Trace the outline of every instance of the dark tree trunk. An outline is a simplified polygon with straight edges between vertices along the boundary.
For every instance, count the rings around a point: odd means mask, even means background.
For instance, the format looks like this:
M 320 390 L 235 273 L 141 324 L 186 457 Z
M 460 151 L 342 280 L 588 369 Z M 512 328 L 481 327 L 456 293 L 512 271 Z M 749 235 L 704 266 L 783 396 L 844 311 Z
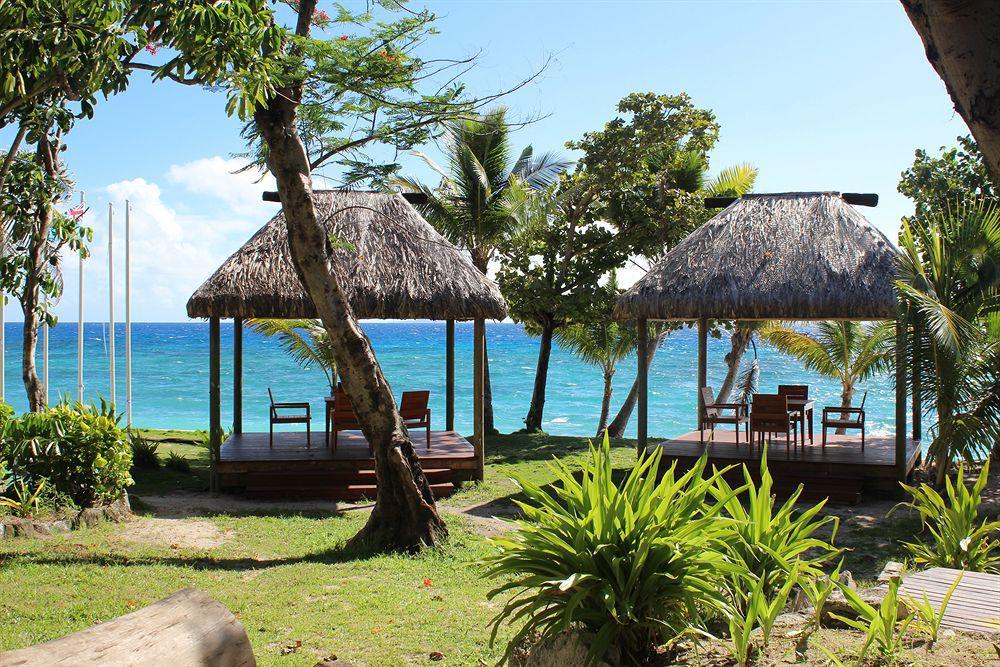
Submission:
M 906 12 L 923 43 L 927 59 L 942 79 L 957 111 L 967 123 L 991 171 L 994 181 L 1000 188 L 1000 63 L 1000 3 L 995 0 L 901 0 Z
M 738 377 L 742 359 L 745 352 L 753 335 L 753 331 L 736 323 L 731 336 L 731 348 L 724 358 L 727 365 L 727 372 L 716 398 L 716 402 L 723 403 L 728 402 L 734 386 Z
M 484 429 L 487 434 L 497 434 L 500 432 L 495 428 L 494 413 L 492 399 L 492 390 L 489 361 L 489 347 L 484 343 Z M 485 252 L 482 249 L 474 248 L 471 253 L 472 261 L 474 265 L 484 276 L 487 275 L 489 261 Z
M 633 382 L 627 395 L 621 407 L 607 429 L 609 436 L 615 438 L 620 438 L 624 436 L 628 423 L 637 403 L 638 393 L 638 376 Z M 651 364 L 659 347 L 669 333 L 669 329 L 659 332 L 654 339 L 650 341 L 647 357 L 647 367 Z
M 362 530 L 351 540 L 351 544 L 375 549 L 410 550 L 433 544 L 446 534 L 446 528 L 436 510 L 431 490 L 395 404 L 391 390 L 381 370 L 368 339 L 362 331 L 340 286 L 340 279 L 328 259 L 330 244 L 317 218 L 312 196 L 311 172 L 307 152 L 297 130 L 296 111 L 302 92 L 300 87 L 282 90 L 255 114 L 255 124 L 268 148 L 267 164 L 276 181 L 286 222 L 290 251 L 297 274 L 312 300 L 332 342 L 339 372 L 366 438 L 373 447 L 378 489 L 375 506 Z M 316 2 L 305 0 L 300 5 L 299 34 L 305 34 Z
M 529 433 L 541 431 L 543 416 L 548 369 L 555 326 L 551 321 L 547 321 L 542 324 L 542 330 L 540 338 L 540 345 L 533 390 L 530 406 L 525 421 L 524 431 Z
M 611 368 L 605 370 L 603 374 L 603 383 L 604 381 L 601 409 L 598 427 L 596 435 L 598 439 L 602 438 L 606 430 L 610 411 L 610 405 L 613 393 L 613 380 L 615 369 Z
M 38 375 L 35 360 L 40 322 L 41 286 L 44 274 L 47 269 L 45 253 L 53 217 L 52 202 L 48 202 L 39 209 L 36 230 L 31 236 L 27 250 L 28 259 L 26 268 L 23 291 L 19 296 L 24 319 L 22 338 L 22 376 L 30 411 L 37 412 L 46 408 L 46 389 Z M 36 149 L 36 160 L 48 178 L 58 177 L 59 142 L 43 135 L 38 141 Z

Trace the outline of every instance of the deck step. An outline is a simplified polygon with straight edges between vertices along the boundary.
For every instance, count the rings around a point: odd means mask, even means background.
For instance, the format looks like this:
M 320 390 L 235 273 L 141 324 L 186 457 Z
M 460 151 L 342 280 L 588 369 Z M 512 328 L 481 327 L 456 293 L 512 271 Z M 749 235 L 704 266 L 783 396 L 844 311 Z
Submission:
M 333 486 L 343 486 L 353 484 L 375 484 L 375 471 L 371 469 L 359 470 L 311 471 L 252 472 L 245 475 L 245 485 L 248 491 L 272 488 L 310 488 L 323 489 Z M 451 470 L 446 468 L 427 468 L 424 473 L 430 483 L 443 483 L 453 481 Z
M 865 480 L 854 478 L 818 477 L 802 477 L 804 478 L 789 481 L 778 479 L 774 479 L 773 490 L 776 495 L 786 497 L 792 494 L 801 483 L 803 490 L 799 500 L 807 502 L 818 502 L 826 499 L 835 504 L 846 504 L 855 505 L 861 503 Z
M 247 489 L 246 494 L 250 498 L 266 500 L 279 500 L 313 498 L 344 501 L 375 500 L 377 489 L 375 484 L 349 484 L 351 485 L 322 488 L 279 488 Z M 431 484 L 431 490 L 435 498 L 442 498 L 452 495 L 455 491 L 455 486 L 451 482 Z

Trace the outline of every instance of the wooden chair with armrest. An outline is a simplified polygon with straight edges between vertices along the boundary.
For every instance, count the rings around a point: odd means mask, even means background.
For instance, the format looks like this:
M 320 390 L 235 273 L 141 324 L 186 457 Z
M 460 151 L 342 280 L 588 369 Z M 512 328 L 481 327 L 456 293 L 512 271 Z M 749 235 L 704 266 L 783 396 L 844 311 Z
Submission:
M 808 385 L 779 385 L 777 394 L 792 398 L 808 399 L 809 389 Z M 806 416 L 804 411 L 791 408 L 790 416 L 794 427 L 793 436 L 797 441 L 798 429 L 801 429 L 803 446 L 805 441 Z
M 704 442 L 704 430 L 707 425 L 714 435 L 715 424 L 733 424 L 735 428 L 735 436 L 736 444 L 739 444 L 740 427 L 745 424 L 747 431 L 747 439 L 749 443 L 749 424 L 748 407 L 746 403 L 730 403 L 716 402 L 714 392 L 711 387 L 701 387 L 702 405 L 702 413 L 699 423 L 700 443 Z
M 867 390 L 863 395 L 860 406 L 847 408 L 841 407 L 827 406 L 823 408 L 822 419 L 822 446 L 825 447 L 827 440 L 827 428 L 844 429 L 859 429 L 861 433 L 861 449 L 864 450 L 865 444 L 865 411 L 864 406 L 867 396 Z
M 417 428 L 426 428 L 426 448 L 430 450 L 431 438 L 431 412 L 428 406 L 430 392 L 426 390 L 410 391 L 402 393 L 399 411 L 404 423 L 408 429 Z
M 342 387 L 338 387 L 334 393 L 334 399 L 333 412 L 331 420 L 331 429 L 333 433 L 333 439 L 332 450 L 336 451 L 338 440 L 338 433 L 341 431 L 352 430 L 361 431 L 361 426 L 354 412 L 352 403 L 349 396 Z M 371 443 L 367 443 L 370 456 L 373 452 Z
M 280 424 L 305 423 L 307 427 L 307 448 L 311 446 L 311 410 L 309 402 L 275 402 L 272 390 L 268 386 L 268 392 L 270 401 L 269 426 L 269 447 L 273 449 L 273 440 L 274 424 Z M 283 411 L 294 411 L 305 411 L 294 413 L 283 413 Z
M 787 447 L 789 443 L 793 426 L 793 421 L 787 406 L 787 396 L 779 394 L 754 394 L 749 419 L 749 426 L 751 434 L 761 445 L 765 444 L 765 434 L 785 433 Z

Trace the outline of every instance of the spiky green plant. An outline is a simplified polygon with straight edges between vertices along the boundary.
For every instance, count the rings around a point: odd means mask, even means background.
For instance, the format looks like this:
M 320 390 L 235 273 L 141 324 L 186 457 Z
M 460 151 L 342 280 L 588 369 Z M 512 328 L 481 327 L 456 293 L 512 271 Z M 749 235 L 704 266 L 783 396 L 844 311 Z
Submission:
M 800 486 L 782 505 L 777 506 L 773 491 L 773 479 L 768 471 L 766 453 L 761 459 L 758 484 L 747 467 L 743 466 L 744 484 L 735 489 L 720 475 L 716 476 L 711 492 L 724 516 L 732 519 L 731 538 L 727 540 L 724 548 L 730 561 L 753 576 L 763 581 L 765 598 L 772 598 L 785 584 L 792 572 L 796 570 L 804 577 L 822 577 L 822 566 L 841 552 L 832 545 L 839 523 L 837 516 L 818 517 L 825 500 L 800 512 L 795 508 L 804 488 Z M 816 535 L 827 526 L 831 527 L 831 537 L 829 541 Z M 734 578 L 732 584 L 738 587 L 744 582 Z
M 251 319 L 246 322 L 254 331 L 268 337 L 276 338 L 284 351 L 289 354 L 298 365 L 305 369 L 316 367 L 323 371 L 332 393 L 336 386 L 337 364 L 332 344 L 325 329 L 320 322 L 310 319 Z
M 527 500 L 518 502 L 525 516 L 510 534 L 493 540 L 498 552 L 487 560 L 487 575 L 506 580 L 489 595 L 509 597 L 493 621 L 492 641 L 503 623 L 517 624 L 507 654 L 527 636 L 537 634 L 543 640 L 571 627 L 583 630 L 589 641 L 588 663 L 597 662 L 614 646 L 626 664 L 637 664 L 650 657 L 655 648 L 699 625 L 705 611 L 721 613 L 726 603 L 720 590 L 723 576 L 732 569 L 721 551 L 732 521 L 720 516 L 722 505 L 707 502 L 717 474 L 703 478 L 705 459 L 680 476 L 673 465 L 658 479 L 659 451 L 640 459 L 621 481 L 616 482 L 607 437 L 601 446 L 592 448 L 578 473 L 556 460 L 549 466 L 557 479 L 548 490 L 524 480 L 518 481 Z
M 729 631 L 729 646 L 738 665 L 745 667 L 752 665 L 757 655 L 768 646 L 777 617 L 782 613 L 791 592 L 798 583 L 801 576 L 797 566 L 789 572 L 783 585 L 770 597 L 765 592 L 766 586 L 764 578 L 747 577 L 746 584 L 751 589 L 747 592 L 742 586 L 733 588 L 734 603 L 727 613 L 727 623 Z
M 849 627 L 859 631 L 866 635 L 858 658 L 863 662 L 874 645 L 877 651 L 880 665 L 894 665 L 898 664 L 906 631 L 915 619 L 913 615 L 907 614 L 900 618 L 900 604 L 899 589 L 901 582 L 900 577 L 893 577 L 889 583 L 888 591 L 877 608 L 867 602 L 853 589 L 844 585 L 838 585 L 857 618 L 851 618 L 836 614 L 830 615 Z
M 0 495 L 0 510 L 6 509 L 11 515 L 19 517 L 29 517 L 37 514 L 39 509 L 41 495 L 47 484 L 47 480 L 41 478 L 33 488 L 23 479 L 18 479 L 7 485 L 3 492 L 7 495 Z
M 916 616 L 915 624 L 928 636 L 928 650 L 932 649 L 939 637 L 941 625 L 951 599 L 965 573 L 960 572 L 945 594 L 940 605 L 936 608 L 930 603 L 926 591 L 923 592 L 922 599 L 918 600 L 909 595 L 904 598 L 904 602 Z
M 974 485 L 964 484 L 964 465 L 960 465 L 955 482 L 946 477 L 943 495 L 928 484 L 917 486 L 901 485 L 911 496 L 911 500 L 901 504 L 919 512 L 923 528 L 932 536 L 929 542 L 903 543 L 906 548 L 919 566 L 952 568 L 977 572 L 1000 573 L 1000 520 L 989 521 L 984 517 L 980 522 L 979 509 L 989 473 L 989 460 L 986 460 Z

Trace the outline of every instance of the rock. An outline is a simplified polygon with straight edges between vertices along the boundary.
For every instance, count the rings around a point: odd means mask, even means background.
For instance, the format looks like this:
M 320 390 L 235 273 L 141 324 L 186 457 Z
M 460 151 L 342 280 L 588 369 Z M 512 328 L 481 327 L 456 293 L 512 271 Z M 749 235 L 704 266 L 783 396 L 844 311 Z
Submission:
M 8 529 L 12 529 L 14 536 L 21 537 L 33 537 L 36 535 L 34 522 L 27 519 L 15 519 L 8 524 Z
M 8 536 L 7 533 L 7 525 L 4 523 L 0 523 L 0 540 L 4 539 Z M 11 532 L 11 537 L 13 536 Z
M 893 561 L 888 561 L 878 576 L 877 581 L 880 583 L 888 583 L 893 577 L 902 577 L 904 565 L 901 563 Z
M 791 629 L 799 629 L 809 625 L 812 621 L 812 616 L 806 613 L 793 612 L 781 613 L 775 620 L 775 627 Z
M 71 523 L 66 520 L 60 520 L 52 522 L 49 527 L 52 534 L 60 534 L 69 533 L 72 529 Z
M 122 497 L 103 508 L 104 518 L 109 521 L 116 522 L 126 521 L 130 519 L 132 513 L 127 493 L 123 493 Z
M 535 644 L 531 647 L 524 663 L 524 667 L 563 667 L 567 665 L 585 665 L 588 652 L 588 647 L 580 633 L 572 631 L 565 631 L 555 636 Z M 597 667 L 608 667 L 606 662 L 601 661 Z
M 52 536 L 52 531 L 49 523 L 38 521 L 32 521 L 32 528 L 36 536 Z
M 86 508 L 81 510 L 73 520 L 73 523 L 77 528 L 82 527 L 92 528 L 97 526 L 103 517 L 103 511 L 99 508 Z
M 837 590 L 831 594 L 823 611 L 823 622 L 832 621 L 830 625 L 838 625 L 837 619 L 832 619 L 830 615 L 834 614 L 853 619 L 858 617 L 841 591 Z M 888 590 L 888 585 L 881 585 L 864 589 L 857 591 L 860 598 L 877 609 L 881 604 Z M 899 599 L 897 613 L 900 618 L 909 615 L 909 611 L 903 601 Z
M 352 667 L 351 663 L 338 659 L 335 657 L 331 659 L 324 659 L 316 663 L 315 667 Z

